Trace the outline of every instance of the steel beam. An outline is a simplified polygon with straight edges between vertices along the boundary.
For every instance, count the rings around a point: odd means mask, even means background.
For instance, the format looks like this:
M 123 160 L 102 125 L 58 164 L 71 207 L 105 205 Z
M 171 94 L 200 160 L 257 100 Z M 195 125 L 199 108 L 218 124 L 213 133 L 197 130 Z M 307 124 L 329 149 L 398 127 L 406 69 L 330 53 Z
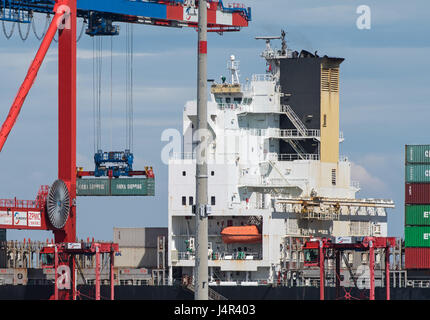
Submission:
M 61 230 L 54 231 L 56 242 L 76 242 L 76 139 L 76 23 L 77 19 L 76 14 L 76 0 L 59 0 L 57 4 L 58 8 L 68 8 L 70 14 L 65 19 L 59 29 L 58 54 L 59 52 L 58 67 L 59 76 L 58 91 L 58 120 L 59 118 L 58 127 L 59 136 L 58 143 L 58 178 L 65 182 L 69 190 L 71 207 L 68 220 L 64 228 Z
M 208 133 L 207 108 L 207 0 L 199 0 L 199 17 L 198 40 L 198 70 L 197 111 L 197 132 L 199 144 L 196 154 L 196 218 L 196 247 L 195 272 L 195 300 L 208 300 L 208 219 L 206 213 L 208 202 L 208 192 L 207 188 L 208 180 L 207 155 L 208 149 L 207 142 L 209 138 Z

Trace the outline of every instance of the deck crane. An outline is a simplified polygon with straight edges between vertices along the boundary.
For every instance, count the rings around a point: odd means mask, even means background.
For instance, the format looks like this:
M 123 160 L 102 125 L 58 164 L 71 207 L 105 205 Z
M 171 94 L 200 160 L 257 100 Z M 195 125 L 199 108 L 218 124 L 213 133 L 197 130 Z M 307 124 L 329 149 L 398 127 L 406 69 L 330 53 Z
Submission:
M 76 26 L 78 17 L 89 21 L 86 33 L 93 36 L 102 35 L 116 35 L 120 29 L 113 23 L 120 22 L 169 27 L 189 27 L 197 29 L 198 23 L 198 0 L 142 0 L 138 1 L 120 0 L 0 0 L 0 20 L 18 23 L 31 23 L 33 13 L 54 14 L 36 55 L 21 86 L 4 123 L 0 130 L 0 153 L 17 119 L 25 99 L 35 80 L 38 72 L 51 43 L 58 30 L 58 117 L 59 121 L 58 146 L 58 178 L 51 187 L 42 186 L 35 201 L 14 200 L 0 200 L 0 228 L 11 229 L 51 230 L 54 234 L 56 243 L 67 243 L 72 244 L 76 242 L 76 182 L 77 176 L 76 155 Z M 220 33 L 234 31 L 239 31 L 242 27 L 246 27 L 251 19 L 251 9 L 237 4 L 225 6 L 222 0 L 208 0 L 208 31 Z M 76 281 L 74 255 L 64 263 L 70 267 L 70 285 L 65 297 L 76 299 L 77 294 L 75 285 Z

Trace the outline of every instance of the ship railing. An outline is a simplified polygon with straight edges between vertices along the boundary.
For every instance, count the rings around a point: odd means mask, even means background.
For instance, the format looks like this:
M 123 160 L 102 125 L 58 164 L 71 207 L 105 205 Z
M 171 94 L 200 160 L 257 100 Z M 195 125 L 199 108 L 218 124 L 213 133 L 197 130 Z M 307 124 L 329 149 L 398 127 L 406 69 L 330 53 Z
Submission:
M 255 105 L 242 105 L 237 109 L 243 113 L 280 113 L 281 111 L 280 106 L 278 105 L 257 105 L 253 104 Z
M 192 160 L 196 159 L 196 153 L 194 152 L 188 152 L 184 153 L 172 153 L 170 157 L 171 160 Z M 213 153 L 208 153 L 208 157 L 209 159 L 213 159 L 215 158 L 215 154 Z
M 321 136 L 321 131 L 318 129 L 307 129 L 303 131 L 295 129 L 280 129 L 276 128 L 260 129 L 253 128 L 251 129 L 241 129 L 246 133 L 244 134 L 249 134 L 255 136 L 262 136 L 270 138 L 293 139 L 307 139 L 311 138 L 319 140 Z M 342 141 L 344 140 L 343 136 L 343 132 L 339 132 L 339 140 Z
M 273 129 L 268 133 L 271 135 L 275 137 L 284 138 L 305 138 L 303 137 L 310 138 L 319 138 L 320 136 L 320 130 L 314 129 L 310 129 L 304 130 L 302 133 L 300 130 L 294 129 Z
M 407 279 L 406 286 L 414 288 L 430 288 L 430 281 L 428 280 L 408 280 Z
M 213 258 L 210 259 L 212 260 L 260 260 L 261 254 L 258 252 L 245 252 L 241 251 L 243 252 L 225 253 L 220 253 L 217 257 L 215 252 Z
M 355 188 L 356 189 L 360 189 L 360 185 L 359 181 L 353 181 L 355 180 L 351 181 L 351 187 Z
M 235 161 L 240 153 L 208 153 L 208 161 L 213 163 L 216 159 L 217 162 L 223 163 L 226 161 Z M 195 160 L 196 158 L 196 153 L 194 152 L 190 152 L 186 153 L 172 153 L 170 157 L 170 160 Z
M 296 129 L 279 129 L 275 128 L 263 129 L 258 129 L 255 128 L 251 129 L 242 129 L 247 133 L 254 136 L 264 136 L 273 138 L 292 139 L 311 138 L 315 138 L 320 139 L 320 130 L 314 129 L 309 129 L 302 132 Z
M 262 82 L 273 81 L 274 79 L 274 78 L 272 74 L 254 74 L 252 77 L 252 81 L 255 82 Z
M 178 260 L 194 260 L 195 256 L 195 253 L 187 252 L 178 252 Z
M 319 160 L 319 155 L 317 154 L 300 154 L 302 155 L 296 154 L 279 154 L 273 153 L 269 155 L 268 154 L 269 159 L 273 161 L 285 161 L 304 160 Z
M 261 253 L 259 252 L 245 252 L 241 251 L 243 252 L 236 252 L 230 253 L 222 252 L 224 253 L 219 252 L 215 252 L 211 254 L 208 254 L 208 258 L 213 261 L 222 260 L 260 260 L 261 258 Z M 189 252 L 178 252 L 178 260 L 194 260 L 195 258 L 195 253 Z
M 245 107 L 243 104 L 239 103 L 218 103 L 218 108 L 221 110 L 238 110 L 242 111 Z
M 245 186 L 250 186 L 273 187 L 283 187 L 296 186 L 297 182 L 302 182 L 308 180 L 305 178 L 296 178 L 298 177 L 285 179 L 283 178 L 271 178 L 273 179 L 263 177 L 261 176 L 254 176 L 244 175 L 239 178 L 239 184 Z

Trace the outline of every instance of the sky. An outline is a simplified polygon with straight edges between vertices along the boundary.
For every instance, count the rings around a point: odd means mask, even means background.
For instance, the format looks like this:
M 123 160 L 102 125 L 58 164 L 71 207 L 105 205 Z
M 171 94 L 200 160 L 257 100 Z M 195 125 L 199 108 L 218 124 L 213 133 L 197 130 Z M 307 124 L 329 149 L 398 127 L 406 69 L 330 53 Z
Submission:
M 254 40 L 256 36 L 279 35 L 282 28 L 287 31 L 287 45 L 294 50 L 304 49 L 319 54 L 346 58 L 341 66 L 340 125 L 345 137 L 340 153 L 347 156 L 352 163 L 352 179 L 360 181 L 361 190 L 356 197 L 393 199 L 397 208 L 388 211 L 389 236 L 403 236 L 404 212 L 404 144 L 430 144 L 428 129 L 430 90 L 430 37 L 429 2 L 425 0 L 410 2 L 395 0 L 315 0 L 311 1 L 291 0 L 243 0 L 244 5 L 252 7 L 253 22 L 240 32 L 208 35 L 208 78 L 217 79 L 227 74 L 226 62 L 232 53 L 240 60 L 242 81 L 255 73 L 264 73 L 265 61 L 258 56 L 264 48 L 264 42 Z M 196 32 L 192 29 L 172 29 L 140 25 L 134 25 L 134 140 L 135 170 L 153 165 L 156 177 L 156 196 L 140 198 L 77 198 L 77 238 L 93 237 L 98 240 L 113 240 L 113 227 L 167 227 L 168 215 L 168 168 L 161 160 L 161 151 L 167 142 L 160 141 L 162 132 L 170 128 L 181 130 L 183 107 L 187 101 L 195 99 L 197 78 Z M 51 185 L 57 176 L 57 98 L 57 44 L 53 43 L 0 157 L 0 198 L 34 199 L 40 185 Z M 110 115 L 110 38 L 103 38 L 104 54 L 102 76 L 102 145 L 104 149 L 125 150 L 125 128 L 126 75 L 125 40 L 125 25 L 120 24 L 121 34 L 113 39 L 112 119 Z M 78 43 L 77 142 L 77 165 L 89 170 L 93 169 L 94 142 L 93 131 L 93 39 L 84 35 Z M 0 122 L 4 121 L 18 89 L 39 46 L 39 42 L 31 31 L 27 41 L 22 42 L 16 28 L 13 36 L 8 41 L 0 29 Z M 8 239 L 23 239 L 42 240 L 53 237 L 49 231 L 8 231 Z M 371 29 L 358 29 L 357 22 L 360 16 L 356 9 L 362 5 L 369 6 L 371 14 Z M 36 19 L 36 30 L 41 34 L 46 17 L 39 15 Z M 6 32 L 12 25 L 5 23 Z M 83 21 L 78 20 L 79 32 Z

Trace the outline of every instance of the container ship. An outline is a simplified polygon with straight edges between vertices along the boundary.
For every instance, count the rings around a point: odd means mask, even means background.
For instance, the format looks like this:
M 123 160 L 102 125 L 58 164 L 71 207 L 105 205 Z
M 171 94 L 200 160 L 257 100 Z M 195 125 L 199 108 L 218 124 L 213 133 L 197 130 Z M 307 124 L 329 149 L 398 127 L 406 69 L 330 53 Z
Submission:
M 284 32 L 281 37 L 258 37 L 266 42 L 266 47 L 261 55 L 267 67 L 266 73 L 254 75 L 242 84 L 239 75 L 239 62 L 233 54 L 228 61 L 229 77 L 221 77 L 220 83 L 214 82 L 211 87 L 211 99 L 208 103 L 208 120 L 212 137 L 208 150 L 208 183 L 209 201 L 213 212 L 209 218 L 209 284 L 215 286 L 253 286 L 272 284 L 287 276 L 288 272 L 299 272 L 303 254 L 294 250 L 311 237 L 387 237 L 387 211 L 395 206 L 392 200 L 358 199 L 355 194 L 360 190 L 359 183 L 351 180 L 351 164 L 347 157 L 339 155 L 339 144 L 345 140 L 339 128 L 340 67 L 344 58 L 321 56 L 305 51 L 298 52 L 288 49 Z M 197 145 L 194 137 L 197 126 L 196 101 L 190 101 L 185 106 L 183 114 L 183 154 L 173 154 L 169 164 L 169 226 L 168 251 L 169 285 L 179 276 L 192 278 L 194 270 L 195 238 L 195 219 L 192 210 L 195 203 L 195 154 Z M 272 48 L 272 41 L 280 39 L 283 46 L 278 50 Z M 289 265 L 289 261 L 297 259 L 299 263 Z M 304 282 L 309 283 L 314 280 L 305 277 Z M 357 258 L 350 255 L 351 263 Z
M 208 223 L 209 239 L 208 245 L 210 300 L 233 299 L 319 299 L 320 273 L 317 267 L 309 266 L 309 253 L 304 250 L 305 243 L 313 238 L 332 239 L 336 242 L 358 243 L 367 237 L 388 237 L 387 215 L 394 204 L 390 199 L 358 199 L 359 183 L 351 180 L 351 164 L 347 157 L 339 155 L 339 146 L 344 140 L 339 121 L 340 69 L 343 58 L 323 56 L 303 50 L 299 52 L 288 49 L 284 31 L 280 37 L 257 37 L 267 43 L 261 56 L 267 68 L 266 73 L 254 75 L 242 84 L 239 74 L 239 62 L 233 54 L 228 60 L 229 77 L 223 76 L 211 85 L 211 99 L 208 103 L 208 120 L 212 137 L 209 147 L 209 201 L 212 211 Z M 196 225 L 193 210 L 196 198 L 195 175 L 197 143 L 194 138 L 197 118 L 196 101 L 186 102 L 183 114 L 182 153 L 171 153 L 168 168 L 168 228 L 114 228 L 113 240 L 120 245 L 114 263 L 115 299 L 194 299 L 193 284 L 196 248 L 195 239 Z M 368 276 L 364 267 L 374 260 L 376 299 L 384 299 L 385 274 L 384 261 L 389 261 L 390 271 L 391 299 L 430 299 L 430 225 L 429 221 L 430 197 L 430 146 L 406 146 L 405 240 L 397 238 L 387 258 L 383 250 L 375 249 L 374 258 L 367 251 L 343 250 L 341 254 L 339 276 L 336 280 L 332 258 L 327 260 L 325 276 L 327 297 L 335 297 L 335 285 L 338 281 L 345 291 L 344 299 L 351 298 L 351 289 L 368 289 Z M 7 241 L 4 232 L 0 250 L 0 299 L 48 299 L 52 294 L 55 280 L 52 270 L 44 267 L 46 257 L 40 251 L 47 243 Z M 83 299 L 92 299 L 95 278 L 93 257 L 84 257 L 78 260 L 78 287 Z M 102 298 L 109 295 L 109 271 L 101 268 Z M 109 265 L 109 255 L 102 255 L 102 266 Z M 281 49 L 274 49 L 271 43 L 280 39 Z

